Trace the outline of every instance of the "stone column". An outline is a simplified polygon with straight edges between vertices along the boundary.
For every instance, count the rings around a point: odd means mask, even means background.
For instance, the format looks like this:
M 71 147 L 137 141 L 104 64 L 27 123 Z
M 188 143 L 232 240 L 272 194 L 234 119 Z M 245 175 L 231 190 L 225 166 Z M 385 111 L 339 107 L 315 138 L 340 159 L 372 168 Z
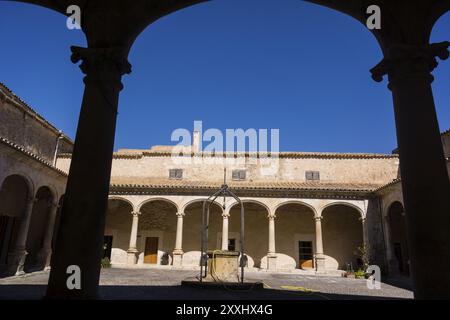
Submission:
M 23 270 L 26 257 L 27 253 L 26 248 L 26 243 L 28 235 L 32 212 L 34 204 L 37 199 L 30 197 L 27 201 L 25 210 L 21 218 L 14 247 L 12 251 L 8 256 L 8 273 L 12 275 L 18 275 L 25 274 Z
M 229 214 L 225 213 L 221 216 L 223 216 L 222 236 L 222 240 L 221 249 L 224 251 L 228 251 L 229 237 L 229 233 L 228 229 L 229 223 Z
M 183 253 L 182 246 L 183 226 L 183 222 L 184 212 L 178 212 L 177 215 L 177 223 L 176 238 L 175 247 L 173 253 L 173 263 L 172 261 L 173 266 L 180 267 L 182 266 L 182 259 Z
M 361 222 L 362 229 L 363 235 L 363 245 L 366 247 L 370 246 L 369 245 L 369 238 L 368 234 L 367 221 L 366 217 L 360 217 L 359 219 Z
M 386 73 L 389 78 L 389 88 L 392 92 L 394 104 L 403 196 L 405 206 L 411 267 L 413 276 L 415 299 L 443 299 L 450 298 L 450 274 L 447 269 L 450 264 L 450 255 L 448 251 L 450 240 L 448 226 L 450 226 L 450 184 L 435 108 L 431 84 L 434 78 L 431 73 L 438 64 L 436 57 L 444 60 L 449 57 L 449 42 L 432 44 L 416 42 L 412 43 L 396 43 L 385 41 L 385 56 L 382 62 L 372 69 L 373 78 L 380 82 Z M 419 37 L 418 30 L 412 37 Z M 430 261 L 432 261 L 432 272 L 430 272 Z M 407 35 L 404 39 L 413 39 Z
M 102 255 L 104 242 L 105 221 L 109 189 L 116 122 L 119 94 L 123 87 L 121 81 L 122 74 L 131 73 L 131 67 L 127 60 L 128 46 L 123 47 L 92 47 L 88 48 L 72 47 L 72 63 L 82 61 L 80 68 L 87 75 L 84 79 L 85 87 L 71 162 L 64 201 L 61 212 L 62 218 L 52 259 L 52 265 L 46 294 L 47 298 L 84 299 L 97 298 Z M 76 266 L 80 271 L 79 276 L 81 288 L 72 290 L 67 287 L 68 271 L 69 266 Z M 102 29 L 95 34 L 100 38 Z
M 44 238 L 43 245 L 38 255 L 38 260 L 45 270 L 50 270 L 50 262 L 52 251 L 51 244 L 52 246 L 52 240 L 58 208 L 59 207 L 57 203 L 49 203 L 50 208 L 48 222 L 46 228 Z
M 136 264 L 137 262 L 137 257 L 138 253 L 137 246 L 137 242 L 138 224 L 140 212 L 134 211 L 132 213 L 131 211 L 132 217 L 132 226 L 130 236 L 129 248 L 127 251 L 127 264 L 132 265 Z
M 267 266 L 268 270 L 276 270 L 276 262 L 277 258 L 276 254 L 275 237 L 275 221 L 276 215 L 274 214 L 270 214 L 268 215 L 269 223 L 269 245 L 267 257 Z
M 323 248 L 322 226 L 321 224 L 322 218 L 322 216 L 318 216 L 314 218 L 315 220 L 315 238 L 316 242 L 315 263 L 316 272 L 321 273 L 325 272 L 326 268 L 325 267 L 325 258 Z

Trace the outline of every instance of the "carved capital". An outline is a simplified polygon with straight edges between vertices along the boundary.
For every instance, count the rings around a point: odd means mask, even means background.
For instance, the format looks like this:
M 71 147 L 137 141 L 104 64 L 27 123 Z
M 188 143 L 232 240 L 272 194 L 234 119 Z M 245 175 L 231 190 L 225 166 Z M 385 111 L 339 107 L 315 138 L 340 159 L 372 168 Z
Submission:
M 181 218 L 179 217 L 184 217 L 185 215 L 185 213 L 183 212 L 178 212 L 176 213 L 177 217 Z
M 102 48 L 85 48 L 76 46 L 72 46 L 71 49 L 72 53 L 71 57 L 71 61 L 75 63 L 82 61 L 79 67 L 83 73 L 87 75 L 85 78 L 85 83 L 92 80 L 110 84 L 116 82 L 119 86 L 119 90 L 123 89 L 120 80 L 122 75 L 131 73 L 131 65 L 128 61 L 126 52 L 122 47 Z
M 373 79 L 378 82 L 382 82 L 384 75 L 389 75 L 390 82 L 420 74 L 429 76 L 431 82 L 433 78 L 430 73 L 438 66 L 438 62 L 436 58 L 438 57 L 442 60 L 448 59 L 450 54 L 448 49 L 450 45 L 450 42 L 446 41 L 444 42 L 431 44 L 422 46 L 416 45 L 394 44 L 388 49 L 383 60 L 376 66 L 370 70 Z
M 131 213 L 133 217 L 138 217 L 141 213 L 142 212 L 136 211 L 132 211 Z
M 268 216 L 269 220 L 275 220 L 276 216 L 275 214 L 269 214 Z
M 322 216 L 315 216 L 314 219 L 316 222 L 320 222 L 323 218 Z

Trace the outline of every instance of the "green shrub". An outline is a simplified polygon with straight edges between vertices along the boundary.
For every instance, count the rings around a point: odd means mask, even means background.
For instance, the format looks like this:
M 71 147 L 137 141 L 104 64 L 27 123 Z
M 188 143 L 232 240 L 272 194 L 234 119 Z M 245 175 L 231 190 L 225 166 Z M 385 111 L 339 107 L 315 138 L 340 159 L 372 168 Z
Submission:
M 359 269 L 359 270 L 355 272 L 356 279 L 357 278 L 365 278 L 365 271 L 361 269 Z
M 101 261 L 101 264 L 102 268 L 109 268 L 111 267 L 111 263 L 108 257 L 104 257 Z

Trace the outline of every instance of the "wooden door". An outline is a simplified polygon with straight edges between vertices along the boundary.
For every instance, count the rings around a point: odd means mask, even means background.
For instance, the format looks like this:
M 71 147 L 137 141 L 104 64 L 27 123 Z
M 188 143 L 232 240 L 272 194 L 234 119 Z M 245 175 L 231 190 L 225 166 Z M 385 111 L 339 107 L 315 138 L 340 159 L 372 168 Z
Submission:
M 158 244 L 158 237 L 147 237 L 146 240 L 145 244 L 144 259 L 144 263 L 153 264 L 157 264 Z

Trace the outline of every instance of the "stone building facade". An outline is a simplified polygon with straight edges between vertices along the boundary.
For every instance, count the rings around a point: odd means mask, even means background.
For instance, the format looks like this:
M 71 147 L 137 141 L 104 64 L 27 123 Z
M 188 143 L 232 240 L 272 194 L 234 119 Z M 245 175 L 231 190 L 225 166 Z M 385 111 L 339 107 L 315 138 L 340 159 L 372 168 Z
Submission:
M 391 273 L 409 274 L 408 254 L 399 169 L 399 160 L 397 154 L 364 154 L 285 152 L 268 155 L 255 153 L 204 153 L 199 148 L 199 135 L 194 133 L 193 147 L 185 148 L 182 153 L 173 153 L 169 146 L 157 146 L 146 150 L 122 149 L 114 153 L 111 177 L 109 202 L 106 222 L 104 256 L 109 258 L 114 266 L 137 267 L 166 266 L 170 268 L 197 268 L 200 260 L 200 235 L 202 206 L 205 199 L 221 187 L 225 175 L 227 184 L 243 200 L 245 211 L 245 252 L 249 258 L 247 267 L 261 270 L 314 273 L 338 273 L 349 268 L 357 269 L 362 263 L 359 248 L 368 248 L 372 263 Z M 59 210 L 70 165 L 73 143 L 3 85 L 0 89 L 0 175 L 1 254 L 0 267 L 10 273 L 19 273 L 49 267 L 52 247 L 58 226 Z M 211 204 L 208 249 L 239 251 L 239 209 L 235 199 L 221 197 Z M 450 153 L 450 134 L 448 130 L 442 136 L 446 158 Z

